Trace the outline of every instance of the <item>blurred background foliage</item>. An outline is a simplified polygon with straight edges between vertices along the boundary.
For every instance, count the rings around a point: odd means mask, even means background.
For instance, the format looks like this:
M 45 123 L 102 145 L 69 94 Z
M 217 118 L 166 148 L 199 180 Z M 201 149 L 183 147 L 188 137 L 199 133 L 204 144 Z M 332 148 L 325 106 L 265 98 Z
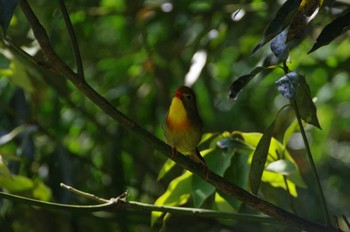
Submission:
M 238 77 L 247 74 L 257 66 L 277 63 L 267 46 L 251 56 L 252 51 L 262 38 L 264 30 L 283 2 L 255 0 L 247 1 L 183 1 L 138 0 L 132 1 L 115 0 L 66 2 L 81 51 L 87 81 L 98 91 L 129 117 L 162 139 L 161 125 L 174 90 L 183 83 L 195 54 L 206 62 L 193 87 L 197 94 L 200 112 L 205 123 L 205 132 L 241 131 L 246 132 L 263 132 L 275 118 L 279 109 L 289 102 L 279 94 L 274 82 L 285 74 L 280 70 L 260 73 L 242 92 L 236 101 L 228 100 L 229 85 Z M 10 192 L 39 199 L 65 203 L 92 203 L 74 196 L 58 186 L 61 182 L 105 198 L 115 197 L 128 189 L 129 199 L 152 204 L 166 190 L 170 181 L 181 174 L 182 169 L 177 167 L 158 182 L 157 177 L 166 158 L 113 121 L 96 107 L 63 78 L 52 73 L 44 71 L 0 44 L 0 122 L 1 186 Z M 329 45 L 308 54 L 322 28 L 350 6 L 344 1 L 325 1 L 324 6 L 308 25 L 303 40 L 291 51 L 288 66 L 304 75 L 316 100 L 317 112 L 322 130 L 310 126 L 306 126 L 313 154 L 328 204 L 332 215 L 348 215 L 350 206 L 350 171 L 350 89 L 349 74 L 350 42 L 346 33 Z M 7 201 L 0 201 L 0 228 L 4 231 L 159 231 L 160 222 L 150 229 L 150 213 L 121 210 L 116 213 L 77 214 L 68 212 L 49 211 L 22 205 Z M 56 1 L 37 0 L 30 3 L 49 34 L 54 49 L 63 60 L 73 68 L 75 63 L 65 25 Z M 297 210 L 303 217 L 319 221 L 322 217 L 314 188 L 314 182 L 299 134 L 295 132 L 289 143 L 290 152 L 297 164 L 308 188 L 298 188 L 298 197 L 294 203 Z M 221 231 L 250 231 L 254 229 L 264 230 L 266 225 L 240 223 L 233 221 L 174 215 L 167 225 L 168 231 Z M 12 41 L 38 59 L 42 59 L 39 47 L 22 12 L 18 6 L 7 33 Z M 282 112 L 276 123 L 274 136 L 281 142 L 285 131 L 295 118 L 293 111 L 289 109 Z M 264 196 L 273 203 L 288 208 L 287 196 L 282 190 L 263 185 Z M 239 169 L 241 161 L 238 157 L 231 167 Z M 11 173 L 13 182 L 2 180 Z M 240 212 L 252 211 L 242 205 Z M 282 231 L 289 230 L 283 226 L 275 226 Z M 205 142 L 199 149 L 207 148 Z

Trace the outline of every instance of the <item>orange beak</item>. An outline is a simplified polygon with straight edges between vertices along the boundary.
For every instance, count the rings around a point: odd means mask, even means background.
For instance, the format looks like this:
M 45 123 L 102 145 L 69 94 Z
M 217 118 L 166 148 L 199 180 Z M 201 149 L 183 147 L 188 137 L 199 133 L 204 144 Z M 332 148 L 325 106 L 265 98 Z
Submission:
M 177 89 L 174 95 L 174 97 L 176 97 L 180 99 L 180 100 L 183 99 L 183 95 L 181 91 L 178 89 Z

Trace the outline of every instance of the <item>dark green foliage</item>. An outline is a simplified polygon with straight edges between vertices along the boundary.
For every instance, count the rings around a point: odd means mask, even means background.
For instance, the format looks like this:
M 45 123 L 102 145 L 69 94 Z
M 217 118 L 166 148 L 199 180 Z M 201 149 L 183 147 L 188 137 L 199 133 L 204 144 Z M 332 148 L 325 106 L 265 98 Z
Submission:
M 313 46 L 309 52 L 309 53 L 313 52 L 319 48 L 326 45 L 330 43 L 336 38 L 343 34 L 344 33 L 348 30 L 349 30 L 350 24 L 350 11 L 345 14 L 333 20 L 332 22 L 325 26 L 321 33 L 316 40 L 317 41 Z
M 264 133 L 254 151 L 251 163 L 251 165 L 249 173 L 249 179 L 251 190 L 253 194 L 257 194 L 260 186 L 261 182 L 262 175 L 265 168 L 265 163 L 266 163 L 270 145 L 271 140 L 273 131 L 275 125 L 275 121 L 273 121 L 273 122 Z
M 163 138 L 161 126 L 173 92 L 179 86 L 184 84 L 186 74 L 191 68 L 194 55 L 204 51 L 207 58 L 193 87 L 197 95 L 199 110 L 203 118 L 205 135 L 198 149 L 205 155 L 209 168 L 244 189 L 249 190 L 249 179 L 254 193 L 279 207 L 314 221 L 323 222 L 322 211 L 313 187 L 315 182 L 304 154 L 304 146 L 300 139 L 300 129 L 296 123 L 294 109 L 298 110 L 304 122 L 323 129 L 305 126 L 331 215 L 348 215 L 350 190 L 348 183 L 350 163 L 348 152 L 350 132 L 349 101 L 350 97 L 349 52 L 350 41 L 346 37 L 349 20 L 345 2 L 336 6 L 343 16 L 333 15 L 322 6 L 314 19 L 306 25 L 300 23 L 314 11 L 315 4 L 308 10 L 297 1 L 287 0 L 280 6 L 278 1 L 176 1 L 172 2 L 105 0 L 100 1 L 65 1 L 80 46 L 86 81 L 117 108 L 159 138 Z M 185 172 L 147 144 L 123 128 L 101 111 L 63 77 L 39 67 L 44 57 L 33 37 L 27 21 L 16 1 L 0 1 L 0 24 L 7 37 L 0 37 L 0 191 L 52 202 L 87 205 L 95 202 L 68 192 L 58 186 L 62 182 L 106 199 L 112 198 L 128 190 L 128 200 L 140 202 L 196 207 L 255 215 L 260 214 L 241 202 L 218 191 L 198 177 Z M 151 213 L 131 210 L 89 213 L 60 212 L 32 207 L 1 199 L 0 231 L 159 231 L 161 214 L 153 218 L 154 227 L 150 229 Z M 285 225 L 174 215 L 166 218 L 167 231 L 249 231 L 294 230 Z M 75 71 L 76 65 L 66 27 L 56 1 L 41 0 L 29 2 L 47 32 L 55 52 Z M 15 47 L 25 49 L 36 61 L 26 59 Z M 306 52 L 323 29 L 310 55 Z M 328 18 L 335 19 L 330 25 L 325 25 Z M 271 40 L 270 50 L 262 48 Z
M 10 23 L 11 19 L 13 15 L 14 10 L 16 7 L 19 1 L 20 0 L 0 0 L 0 25 L 2 29 L 2 30 L 5 34 Z

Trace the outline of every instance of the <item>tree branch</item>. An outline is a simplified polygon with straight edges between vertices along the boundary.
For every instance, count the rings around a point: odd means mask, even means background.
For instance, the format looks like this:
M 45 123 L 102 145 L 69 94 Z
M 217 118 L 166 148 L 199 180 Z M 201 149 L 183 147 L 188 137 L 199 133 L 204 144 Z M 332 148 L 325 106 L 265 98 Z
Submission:
M 317 185 L 317 189 L 320 196 L 324 217 L 328 225 L 331 225 L 330 218 L 326 202 L 322 188 L 320 181 L 320 180 L 316 167 L 315 163 L 314 163 L 311 151 L 307 137 L 304 128 L 301 117 L 296 100 L 291 100 L 292 105 L 295 112 L 299 127 L 305 147 L 305 150 L 316 181 Z
M 68 33 L 70 38 L 73 51 L 76 62 L 77 67 L 77 71 L 80 78 L 85 79 L 83 65 L 80 53 L 80 51 L 76 37 L 70 18 L 66 7 L 64 1 L 65 0 L 58 0 L 59 6 L 61 10 L 65 23 L 67 27 Z
M 66 185 L 61 184 L 62 187 L 74 193 L 84 197 L 90 198 L 100 203 L 101 204 L 89 205 L 80 205 L 62 204 L 43 201 L 33 199 L 3 192 L 0 191 L 1 198 L 46 209 L 53 210 L 68 210 L 72 212 L 79 212 L 81 213 L 86 212 L 109 211 L 113 211 L 123 209 L 128 209 L 148 212 L 157 211 L 167 213 L 174 213 L 184 215 L 194 215 L 202 217 L 210 217 L 232 219 L 242 221 L 266 223 L 276 224 L 280 224 L 282 223 L 268 216 L 223 212 L 212 210 L 182 207 L 158 206 L 132 201 L 127 201 L 123 195 L 116 198 L 107 199 L 101 198 Z
M 206 175 L 201 165 L 194 162 L 186 156 L 180 154 L 172 155 L 172 148 L 134 122 L 121 112 L 117 110 L 114 106 L 98 93 L 75 73 L 59 58 L 51 47 L 49 39 L 45 30 L 40 23 L 26 0 L 22 0 L 20 4 L 25 15 L 44 54 L 46 62 L 51 66 L 54 71 L 67 78 L 87 97 L 99 107 L 103 111 L 127 129 L 133 132 L 143 140 L 165 155 L 173 160 L 182 167 L 194 173 L 202 178 L 205 178 L 207 182 L 211 184 L 224 193 L 241 201 L 253 208 L 277 219 L 286 224 L 308 231 L 339 231 L 338 229 L 328 226 L 315 223 L 304 219 L 286 211 L 249 193 L 236 185 L 231 183 L 220 176 L 210 171 Z

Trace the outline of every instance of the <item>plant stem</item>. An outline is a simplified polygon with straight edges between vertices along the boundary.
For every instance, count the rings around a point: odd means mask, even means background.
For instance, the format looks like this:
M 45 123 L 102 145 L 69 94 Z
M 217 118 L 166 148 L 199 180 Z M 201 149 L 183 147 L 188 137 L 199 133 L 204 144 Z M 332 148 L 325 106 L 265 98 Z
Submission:
M 132 201 L 127 201 L 118 197 L 110 199 L 111 200 L 101 198 L 88 193 L 78 190 L 66 185 L 64 185 L 66 189 L 82 196 L 90 198 L 94 196 L 93 199 L 101 203 L 102 204 L 90 205 L 72 205 L 55 203 L 37 200 L 3 192 L 0 191 L 0 198 L 6 199 L 46 209 L 57 210 L 66 210 L 78 212 L 87 212 L 85 213 L 100 211 L 111 211 L 128 208 L 134 210 L 139 210 L 151 212 L 156 211 L 167 213 L 173 213 L 185 215 L 195 215 L 203 217 L 210 217 L 232 219 L 242 221 L 266 223 L 277 224 L 283 224 L 283 223 L 270 217 L 262 215 L 258 215 L 235 213 L 224 212 L 213 210 L 202 209 L 182 207 L 159 206 Z
M 71 211 L 88 212 L 93 212 L 105 210 L 106 210 L 110 208 L 116 203 L 113 201 L 107 201 L 104 203 L 93 205 L 79 205 L 63 204 L 44 201 L 42 201 L 38 200 L 11 194 L 0 191 L 0 198 L 6 199 L 22 203 L 31 205 L 32 206 L 40 207 L 45 209 L 58 210 L 67 210 Z
M 299 110 L 295 100 L 291 100 L 296 116 L 300 130 L 305 146 L 306 153 L 312 169 L 317 184 L 317 188 L 320 195 L 323 211 L 324 216 L 327 223 L 329 225 L 331 224 L 328 210 L 323 192 L 319 177 L 312 155 L 311 151 L 306 134 L 303 125 Z

